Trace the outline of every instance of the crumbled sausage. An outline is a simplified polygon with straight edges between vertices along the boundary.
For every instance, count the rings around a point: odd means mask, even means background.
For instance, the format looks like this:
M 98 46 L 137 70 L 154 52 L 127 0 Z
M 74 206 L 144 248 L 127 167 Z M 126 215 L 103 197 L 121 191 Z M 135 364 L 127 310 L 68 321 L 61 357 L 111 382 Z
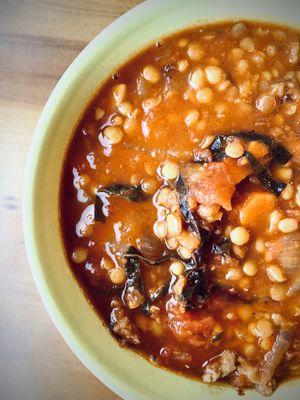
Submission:
M 130 320 L 122 303 L 119 299 L 114 299 L 112 302 L 112 310 L 110 316 L 110 322 L 112 331 L 123 340 L 125 343 L 137 345 L 141 343 L 141 339 L 136 327 L 134 325 Z
M 208 383 L 216 382 L 218 379 L 223 378 L 227 376 L 235 370 L 236 366 L 236 356 L 234 352 L 229 350 L 224 350 L 222 353 L 211 359 L 203 365 L 204 369 L 204 373 L 202 377 L 203 382 Z

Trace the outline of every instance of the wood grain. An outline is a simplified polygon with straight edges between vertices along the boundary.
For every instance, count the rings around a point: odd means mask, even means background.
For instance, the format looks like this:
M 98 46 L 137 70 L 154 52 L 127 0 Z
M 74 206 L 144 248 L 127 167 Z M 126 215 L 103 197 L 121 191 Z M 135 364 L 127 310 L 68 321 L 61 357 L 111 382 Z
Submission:
M 22 186 L 24 166 L 34 128 L 42 108 L 59 77 L 84 46 L 107 25 L 120 15 L 140 2 L 135 0 L 0 0 L 0 222 L 0 400 L 58 400 L 63 399 L 112 400 L 120 399 L 96 379 L 75 357 L 58 333 L 46 313 L 33 283 L 25 253 L 22 226 Z

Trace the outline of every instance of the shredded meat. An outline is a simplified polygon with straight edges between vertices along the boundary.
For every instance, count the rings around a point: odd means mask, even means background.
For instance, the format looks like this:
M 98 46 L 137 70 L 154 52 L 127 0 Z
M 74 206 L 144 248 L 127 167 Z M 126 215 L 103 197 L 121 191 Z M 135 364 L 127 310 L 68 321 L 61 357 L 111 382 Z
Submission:
M 270 381 L 264 384 L 257 384 L 255 387 L 256 390 L 264 396 L 271 396 L 274 391 L 276 387 L 276 383 L 275 379 L 271 379 Z
M 278 259 L 285 270 L 286 273 L 290 274 L 299 270 L 300 262 L 300 233 L 296 232 L 287 235 L 275 241 L 267 243 L 268 254 L 269 258 L 273 260 Z
M 300 48 L 299 42 L 292 42 L 290 45 L 290 49 L 289 62 L 292 64 L 296 64 L 298 60 L 299 52 L 299 46 Z
M 212 162 L 213 161 L 213 157 L 211 151 L 208 149 L 196 149 L 196 151 L 194 153 L 194 159 L 199 162 L 204 163 Z
M 218 379 L 223 378 L 227 376 L 235 370 L 236 366 L 236 356 L 234 352 L 229 350 L 224 350 L 222 353 L 211 359 L 203 365 L 204 369 L 204 373 L 202 377 L 203 382 L 208 383 L 216 382 Z
M 160 352 L 160 358 L 164 359 L 164 361 L 168 363 L 173 360 L 183 364 L 191 363 L 192 361 L 192 357 L 189 353 L 173 347 L 163 347 Z
M 266 355 L 262 364 L 260 368 L 260 378 L 258 383 L 256 386 L 256 390 L 265 396 L 268 396 L 272 394 L 276 386 L 274 378 L 274 374 L 276 369 L 280 364 L 291 345 L 293 336 L 291 332 L 287 330 L 281 330 L 277 336 L 272 348 Z
M 246 301 L 260 300 L 264 300 L 268 298 L 268 288 L 263 285 L 260 285 L 259 282 L 253 282 L 252 285 L 251 290 L 245 289 L 240 285 L 240 281 L 229 280 L 227 277 L 227 272 L 229 268 L 234 268 L 239 269 L 240 265 L 239 261 L 235 258 L 230 256 L 223 256 L 217 255 L 212 258 L 209 266 L 210 272 L 210 278 L 215 287 L 221 288 L 224 292 L 231 295 L 235 295 L 239 298 Z
M 278 334 L 271 350 L 266 354 L 262 363 L 257 366 L 251 364 L 242 357 L 235 358 L 234 353 L 229 351 L 225 351 L 218 356 L 209 361 L 205 368 L 205 372 L 202 380 L 209 383 L 215 381 L 220 378 L 230 375 L 228 378 L 231 384 L 237 387 L 242 388 L 253 387 L 264 396 L 270 396 L 276 387 L 276 382 L 274 375 L 276 370 L 291 346 L 293 336 L 291 331 L 287 330 L 282 330 Z
M 187 341 L 192 344 L 199 346 L 205 344 L 205 338 L 209 337 L 212 331 L 215 322 L 211 315 L 203 310 L 186 311 L 178 305 L 170 300 L 168 307 L 167 323 L 172 333 L 175 334 L 177 339 Z
M 200 313 L 190 312 L 186 311 L 185 313 L 180 316 L 172 317 L 170 319 L 169 326 L 172 331 L 178 336 L 182 338 L 186 338 L 191 339 L 191 336 L 197 336 L 208 337 L 213 329 L 213 322 L 214 322 L 212 317 L 208 315 L 203 315 Z
M 300 275 L 298 275 L 292 282 L 288 290 L 287 295 L 289 297 L 299 292 L 300 292 Z
M 113 307 L 110 316 L 110 325 L 113 332 L 122 339 L 125 343 L 132 344 L 136 345 L 141 343 L 140 336 L 136 328 L 127 315 L 126 310 L 122 303 L 119 299 L 115 299 L 111 302 Z
M 252 387 L 259 382 L 259 378 L 258 367 L 251 364 L 245 359 L 243 357 L 239 356 L 237 360 L 237 367 L 235 371 L 228 377 L 229 382 L 234 386 L 243 389 Z

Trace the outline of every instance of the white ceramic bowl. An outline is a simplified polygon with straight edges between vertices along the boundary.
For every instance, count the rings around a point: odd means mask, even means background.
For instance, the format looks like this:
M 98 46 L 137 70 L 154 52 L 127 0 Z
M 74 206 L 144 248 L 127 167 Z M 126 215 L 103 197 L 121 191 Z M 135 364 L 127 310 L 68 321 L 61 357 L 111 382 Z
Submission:
M 123 62 L 152 42 L 162 37 L 192 25 L 229 19 L 249 19 L 271 21 L 299 27 L 300 15 L 300 0 L 149 0 L 136 7 L 118 19 L 101 33 L 87 46 L 70 66 L 54 89 L 40 117 L 35 133 L 27 164 L 24 188 L 24 229 L 26 246 L 33 276 L 42 299 L 54 323 L 70 347 L 87 368 L 109 387 L 125 399 L 136 400 L 183 400 L 216 399 L 229 400 L 240 399 L 235 390 L 227 387 L 210 387 L 199 382 L 181 377 L 162 369 L 156 368 L 133 352 L 121 348 L 102 324 L 82 293 L 67 264 L 62 246 L 59 221 L 58 197 L 61 172 L 65 150 L 80 114 L 91 97 L 104 80 Z M 300 381 L 293 381 L 283 385 L 274 393 L 272 400 L 286 398 L 290 400 L 299 399 Z M 248 391 L 243 398 L 249 400 L 262 398 L 255 391 Z

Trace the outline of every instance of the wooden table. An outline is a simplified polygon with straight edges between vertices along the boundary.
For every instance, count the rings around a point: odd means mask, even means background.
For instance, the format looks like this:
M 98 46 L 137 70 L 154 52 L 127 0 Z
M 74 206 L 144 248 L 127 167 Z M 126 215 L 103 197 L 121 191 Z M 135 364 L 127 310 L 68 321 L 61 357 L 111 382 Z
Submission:
M 25 253 L 22 226 L 22 186 L 24 165 L 35 126 L 42 108 L 55 84 L 66 68 L 80 51 L 96 34 L 117 17 L 141 1 L 134 0 L 0 0 L 0 223 L 0 400 L 58 400 L 62 399 L 83 400 L 114 400 L 119 398 L 95 378 L 77 359 L 60 336 L 45 311 L 33 282 Z

